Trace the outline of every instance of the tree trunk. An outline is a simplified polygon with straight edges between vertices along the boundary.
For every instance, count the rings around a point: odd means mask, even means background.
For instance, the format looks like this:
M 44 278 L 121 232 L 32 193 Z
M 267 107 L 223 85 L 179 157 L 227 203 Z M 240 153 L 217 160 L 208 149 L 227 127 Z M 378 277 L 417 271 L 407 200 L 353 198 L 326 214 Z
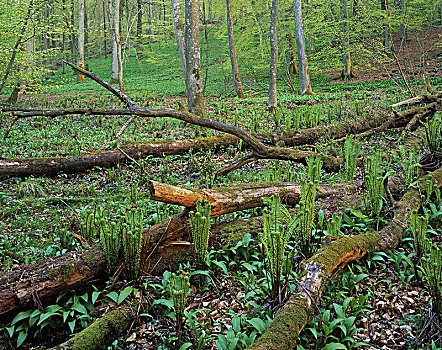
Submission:
M 185 37 L 185 30 L 183 22 L 182 22 L 180 6 L 179 0 L 171 0 L 173 19 L 174 24 L 177 43 L 180 60 L 183 72 L 183 76 L 185 81 L 186 90 L 188 85 L 187 80 L 186 60 Z
M 389 29 L 388 20 L 389 22 L 388 15 L 388 8 L 387 10 L 388 4 L 388 0 L 381 0 L 381 9 L 385 14 L 383 26 L 384 45 L 385 51 L 387 54 L 391 52 L 391 43 L 389 35 Z
M 153 200 L 171 204 L 183 206 L 192 211 L 196 205 L 197 200 L 208 200 L 211 205 L 211 216 L 216 217 L 238 211 L 264 206 L 262 198 L 271 196 L 276 193 L 280 196 L 283 203 L 293 206 L 299 203 L 301 191 L 301 185 L 294 183 L 271 182 L 243 184 L 226 188 L 204 189 L 196 189 L 169 185 L 151 180 L 149 183 L 149 191 Z M 319 185 L 317 191 L 317 198 L 323 198 L 344 195 L 351 193 L 355 193 L 362 185 L 362 181 L 350 181 L 352 182 L 327 185 Z
M 306 53 L 305 48 L 305 42 L 303 26 L 302 21 L 302 9 L 301 0 L 294 0 L 294 6 L 295 28 L 298 62 L 299 71 L 300 89 L 300 95 L 312 95 L 314 94 L 311 87 L 310 79 L 308 69 L 308 65 Z
M 112 38 L 111 42 L 112 50 L 112 61 L 111 65 L 112 69 L 111 74 L 111 84 L 119 83 L 120 91 L 124 92 L 123 73 L 122 69 L 121 52 L 121 45 L 119 29 L 120 27 L 120 0 L 108 0 L 109 14 L 109 26 Z
M 12 176 L 27 177 L 32 175 L 37 176 L 54 176 L 60 173 L 80 173 L 97 166 L 102 167 L 111 167 L 121 163 L 131 162 L 130 160 L 124 153 L 136 160 L 144 158 L 148 156 L 161 157 L 167 155 L 188 153 L 189 151 L 206 150 L 212 149 L 212 147 L 226 147 L 237 144 L 239 140 L 238 138 L 230 135 L 216 135 L 211 137 L 192 140 L 186 140 L 155 142 L 139 143 L 129 144 L 122 147 L 123 153 L 119 150 L 112 150 L 100 151 L 90 154 L 81 156 L 67 157 L 34 158 L 26 159 L 0 159 L 0 178 L 4 178 Z
M 296 57 L 295 47 L 291 30 L 290 25 L 288 25 L 287 28 L 287 37 L 290 49 L 290 58 L 289 73 L 292 74 L 297 74 L 299 73 L 298 68 L 296 61 Z
M 186 80 L 187 84 L 186 88 L 188 103 L 188 111 L 201 117 L 205 117 L 205 110 L 203 96 L 203 91 L 201 71 L 200 47 L 199 34 L 199 0 L 185 0 L 185 20 L 186 24 L 185 28 L 186 72 L 187 79 Z
M 405 26 L 406 22 L 405 13 L 405 0 L 400 0 L 401 19 L 400 30 L 401 36 L 401 40 L 406 40 L 406 33 Z
M 142 31 L 142 18 L 143 14 L 142 9 L 142 0 L 137 0 L 137 36 L 138 44 L 141 43 Z
M 277 31 L 277 22 L 279 10 L 278 4 L 278 0 L 272 0 L 272 5 L 270 19 L 270 42 L 271 50 L 270 61 L 269 84 L 269 101 L 268 103 L 269 109 L 275 111 L 277 108 L 277 68 L 278 54 Z
M 341 33 L 342 37 L 341 41 L 342 49 L 342 61 L 343 69 L 341 73 L 341 78 L 344 80 L 348 80 L 354 78 L 352 70 L 350 55 L 349 48 L 349 39 L 348 16 L 348 5 L 347 0 L 341 0 L 340 16 L 341 24 Z
M 232 69 L 232 72 L 236 90 L 238 98 L 245 98 L 244 92 L 240 78 L 236 54 L 234 40 L 233 28 L 232 13 L 232 0 L 226 0 L 227 18 L 227 26 L 229 42 L 229 51 Z
M 85 7 L 85 3 L 84 5 L 85 0 L 79 0 L 78 21 L 78 46 L 77 65 L 82 68 L 84 69 L 84 25 Z M 84 82 L 86 77 L 82 74 L 78 74 L 77 78 L 77 82 Z
M 33 0 L 31 0 L 29 4 L 28 10 L 26 16 L 24 20 L 23 26 L 21 30 L 18 38 L 13 48 L 11 57 L 9 61 L 3 77 L 2 81 L 0 85 L 0 94 L 2 90 L 8 77 L 15 59 L 17 52 L 27 28 L 27 24 L 30 17 L 31 17 L 33 5 Z

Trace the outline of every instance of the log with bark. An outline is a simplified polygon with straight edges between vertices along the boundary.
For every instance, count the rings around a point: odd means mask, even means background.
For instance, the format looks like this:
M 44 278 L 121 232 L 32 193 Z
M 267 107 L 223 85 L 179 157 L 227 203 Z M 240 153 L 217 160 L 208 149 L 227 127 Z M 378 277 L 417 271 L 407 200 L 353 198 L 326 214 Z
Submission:
M 320 139 L 326 137 L 332 139 L 344 138 L 347 134 L 361 134 L 361 137 L 366 137 L 371 135 L 375 132 L 383 131 L 389 128 L 394 128 L 407 126 L 411 130 L 410 121 L 417 120 L 416 116 L 425 117 L 430 117 L 436 110 L 440 110 L 440 104 L 435 102 L 427 96 L 426 101 L 432 101 L 431 105 L 393 113 L 390 117 L 378 116 L 350 121 L 345 121 L 330 125 L 294 131 L 286 130 L 280 134 L 272 133 L 264 133 L 255 135 L 258 142 L 265 142 L 273 145 L 278 141 L 283 141 L 286 146 L 297 146 L 316 143 Z M 80 156 L 18 159 L 0 159 L 0 179 L 13 176 L 21 177 L 46 175 L 53 176 L 59 173 L 81 173 L 96 167 L 111 167 L 131 160 L 116 148 L 115 150 L 103 150 Z M 159 157 L 182 154 L 192 151 L 199 150 L 217 149 L 234 145 L 239 142 L 239 138 L 230 134 L 221 134 L 206 138 L 169 141 L 147 142 L 132 142 L 121 146 L 123 151 L 130 157 L 135 160 L 149 156 Z M 39 110 L 11 107 L 1 111 L 13 113 L 14 118 L 9 126 L 5 138 L 14 123 L 19 119 L 34 116 L 41 116 L 54 117 L 73 114 L 88 115 L 134 115 L 129 109 L 81 109 Z M 230 166 L 219 170 L 217 175 L 225 175 L 229 172 L 239 168 L 252 161 L 262 158 L 289 159 L 293 161 L 305 163 L 305 158 L 315 153 L 295 150 L 291 150 L 290 154 L 271 152 L 262 157 L 253 153 L 235 162 Z M 324 156 L 325 168 L 331 170 L 337 170 L 342 162 L 339 158 Z
M 16 309 L 30 308 L 58 295 L 64 291 L 74 289 L 108 277 L 105 272 L 105 257 L 98 243 L 88 250 L 64 254 L 58 257 L 48 259 L 44 262 L 25 265 L 17 265 L 0 275 L 0 315 L 4 314 Z M 159 273 L 172 266 L 178 266 L 180 262 L 192 260 L 192 254 L 189 249 L 190 244 L 182 238 L 188 233 L 188 211 L 192 209 L 195 202 L 182 202 L 190 207 L 163 222 L 143 230 L 144 237 L 143 246 L 144 256 L 150 256 L 143 269 L 148 273 Z M 224 214 L 234 212 L 240 208 L 264 206 L 260 198 L 279 192 L 283 200 L 290 198 L 290 203 L 296 203 L 299 191 L 299 185 L 294 184 L 270 183 L 267 187 L 260 182 L 255 193 L 252 189 L 254 184 L 248 184 L 246 192 L 239 201 L 225 201 L 229 196 L 229 189 L 196 190 L 186 189 L 193 192 L 193 197 L 195 201 L 200 198 L 208 198 L 213 208 L 223 208 L 212 212 L 213 217 Z M 358 193 L 361 186 L 360 182 L 354 181 L 349 183 L 320 186 L 318 192 L 318 200 L 323 199 L 330 202 L 335 198 Z M 237 236 L 237 230 L 222 229 L 221 240 L 230 240 L 224 237 L 234 235 L 239 241 L 242 237 Z M 238 197 L 238 187 L 231 191 L 231 198 Z M 156 188 L 164 188 L 169 185 L 157 184 Z M 181 188 L 173 187 L 173 191 L 181 191 Z M 217 225 L 212 233 L 217 234 Z M 211 197 L 204 197 L 206 192 Z M 247 232 L 241 231 L 243 235 Z
M 394 218 L 381 230 L 359 235 L 341 238 L 322 248 L 312 257 L 302 263 L 303 269 L 295 291 L 284 306 L 278 312 L 267 330 L 249 349 L 258 350 L 270 349 L 279 350 L 287 350 L 295 347 L 298 335 L 311 317 L 315 306 L 318 302 L 322 292 L 328 281 L 336 276 L 349 262 L 359 259 L 372 252 L 393 250 L 398 247 L 402 239 L 402 234 L 408 226 L 408 212 L 420 208 L 422 204 L 422 197 L 426 191 L 426 176 L 419 181 L 418 188 L 411 188 L 394 207 Z M 433 179 L 438 188 L 442 188 L 442 168 L 432 173 Z

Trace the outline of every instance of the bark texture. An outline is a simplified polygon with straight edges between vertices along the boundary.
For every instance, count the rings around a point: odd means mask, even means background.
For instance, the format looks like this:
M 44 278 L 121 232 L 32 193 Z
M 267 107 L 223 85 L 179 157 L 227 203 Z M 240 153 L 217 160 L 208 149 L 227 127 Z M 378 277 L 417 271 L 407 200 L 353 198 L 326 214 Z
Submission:
M 401 242 L 403 232 L 407 227 L 408 211 L 421 208 L 421 193 L 425 195 L 425 176 L 419 183 L 419 189 L 411 188 L 394 207 L 394 219 L 381 230 L 365 234 L 341 238 L 322 248 L 311 258 L 303 262 L 303 272 L 294 294 L 277 314 L 269 327 L 265 332 L 249 349 L 258 350 L 270 349 L 281 350 L 286 350 L 294 348 L 299 334 L 312 315 L 313 306 L 318 302 L 326 283 L 344 268 L 347 263 L 360 258 L 371 252 L 395 249 Z M 440 189 L 442 186 L 442 169 L 433 172 L 433 180 Z
M 185 0 L 185 33 L 186 65 L 186 75 L 188 107 L 189 112 L 197 115 L 203 117 L 205 116 L 205 110 L 203 96 L 203 90 L 201 70 L 200 45 L 199 36 L 199 0 Z
M 303 26 L 302 13 L 302 7 L 301 0 L 294 0 L 295 31 L 297 48 L 298 63 L 300 86 L 300 95 L 313 95 L 308 69 L 308 65 L 305 47 L 305 39 Z
M 226 0 L 227 20 L 227 25 L 229 44 L 229 51 L 232 69 L 233 77 L 238 98 L 245 98 L 245 97 L 240 77 L 239 72 L 236 55 L 233 30 L 232 9 L 232 0 Z
M 186 59 L 185 54 L 186 50 L 185 49 L 185 32 L 184 25 L 182 19 L 180 5 L 179 0 L 171 0 L 173 20 L 175 29 L 175 33 L 176 37 L 180 60 L 183 72 L 183 76 L 185 81 L 185 85 L 187 86 Z
M 85 7 L 85 0 L 79 0 L 78 19 L 78 44 L 77 61 L 77 65 L 82 68 L 84 68 L 84 39 L 85 41 L 84 32 Z M 77 75 L 77 81 L 80 82 L 84 82 L 85 80 L 85 76 L 81 73 Z
M 269 100 L 268 105 L 271 110 L 276 110 L 277 106 L 277 85 L 276 87 L 277 79 L 277 72 L 278 50 L 277 33 L 278 5 L 278 0 L 272 0 L 272 5 L 270 19 L 270 30 L 269 28 L 270 36 L 270 45 L 271 49 L 270 56 L 270 61 L 269 84 Z

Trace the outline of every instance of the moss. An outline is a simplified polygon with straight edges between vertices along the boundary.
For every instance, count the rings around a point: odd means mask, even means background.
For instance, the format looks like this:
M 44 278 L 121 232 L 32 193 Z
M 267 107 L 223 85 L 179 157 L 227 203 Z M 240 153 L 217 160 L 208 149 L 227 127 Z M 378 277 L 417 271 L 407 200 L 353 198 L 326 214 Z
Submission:
M 59 274 L 56 268 L 51 268 L 46 276 L 48 280 L 53 281 L 57 278 Z
M 105 349 L 120 335 L 125 332 L 130 325 L 132 318 L 127 314 L 118 310 L 113 310 L 105 315 L 75 336 L 68 341 L 55 348 L 56 349 L 90 350 L 95 349 Z
M 106 265 L 104 252 L 102 250 L 100 244 L 95 244 L 93 247 L 88 250 L 84 252 L 82 258 L 86 266 L 87 267 L 94 273 L 96 273 L 100 271 L 104 271 Z
M 66 281 L 75 271 L 76 270 L 74 265 L 71 263 L 67 263 L 61 266 L 61 277 L 63 281 Z
M 270 349 L 285 350 L 292 349 L 297 337 L 309 319 L 311 311 L 306 301 L 301 298 L 291 298 L 282 309 L 278 312 L 277 316 L 263 335 L 248 349 Z

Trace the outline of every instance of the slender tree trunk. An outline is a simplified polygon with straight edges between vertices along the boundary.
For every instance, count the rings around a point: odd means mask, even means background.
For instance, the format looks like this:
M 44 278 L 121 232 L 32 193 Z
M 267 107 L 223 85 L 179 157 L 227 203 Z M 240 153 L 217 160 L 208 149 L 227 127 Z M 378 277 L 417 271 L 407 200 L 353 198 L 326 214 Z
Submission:
M 235 49 L 233 29 L 232 12 L 232 0 L 226 0 L 227 16 L 227 26 L 229 42 L 229 50 L 233 76 L 236 90 L 238 98 L 245 98 L 240 78 Z
M 400 0 L 401 18 L 400 30 L 401 36 L 401 40 L 406 40 L 406 35 L 405 26 L 406 22 L 405 13 L 405 0 Z
M 302 9 L 301 0 L 294 0 L 294 6 L 295 28 L 298 62 L 299 71 L 300 89 L 300 95 L 313 95 L 308 69 L 308 65 L 306 53 L 305 48 L 305 42 L 303 26 L 302 19 Z
M 288 25 L 287 28 L 287 37 L 290 49 L 289 53 L 290 55 L 289 73 L 292 74 L 297 74 L 299 73 L 298 68 L 296 61 L 296 55 L 292 32 L 291 33 L 290 25 Z
M 78 48 L 77 65 L 82 68 L 84 69 L 84 21 L 85 9 L 84 4 L 85 0 L 79 0 L 78 23 Z M 77 81 L 80 82 L 84 82 L 85 78 L 83 74 L 78 74 L 77 77 Z
M 385 19 L 383 25 L 384 45 L 386 54 L 391 52 L 391 44 L 389 36 L 388 23 L 387 24 L 388 19 L 387 10 L 388 0 L 381 0 L 381 10 L 384 11 L 385 15 Z
M 13 64 L 19 47 L 25 32 L 27 28 L 27 24 L 30 17 L 31 17 L 33 4 L 33 0 L 31 0 L 29 4 L 28 10 L 21 30 L 18 38 L 13 48 L 12 54 L 7 67 L 1 83 L 0 86 L 0 94 L 2 90 L 11 70 Z
M 348 17 L 348 5 L 347 0 L 341 0 L 340 18 L 341 22 L 341 32 L 342 38 L 341 42 L 342 48 L 342 61 L 343 69 L 341 73 L 341 77 L 344 81 L 354 77 L 352 70 L 350 54 L 349 49 L 349 40 Z
M 185 20 L 186 24 L 185 31 L 186 67 L 187 79 L 187 87 L 188 111 L 201 117 L 205 116 L 205 112 L 202 87 L 201 64 L 200 52 L 199 31 L 199 0 L 185 0 Z
M 137 37 L 138 43 L 141 43 L 142 27 L 142 18 L 143 14 L 142 9 L 142 0 L 137 0 Z
M 112 37 L 112 64 L 111 79 L 111 83 L 118 83 L 121 91 L 125 91 L 124 87 L 123 78 L 123 71 L 121 53 L 121 45 L 119 29 L 120 25 L 120 0 L 115 0 L 108 0 L 109 8 L 109 13 L 110 19 L 109 17 L 110 29 Z
M 177 43 L 179 54 L 181 64 L 183 72 L 183 76 L 185 81 L 186 88 L 187 90 L 187 78 L 185 50 L 185 30 L 184 25 L 182 21 L 180 5 L 179 0 L 171 0 L 173 19 L 174 24 Z
M 278 6 L 278 0 L 272 0 L 272 6 L 270 20 L 270 43 L 271 49 L 270 62 L 269 85 L 269 100 L 268 105 L 271 110 L 277 110 L 277 85 L 276 87 L 277 79 L 277 67 L 278 53 L 277 32 Z
M 74 11 L 75 7 L 74 2 L 74 0 L 71 0 L 71 9 L 70 28 L 70 32 L 71 40 L 70 44 L 71 54 L 71 61 L 73 61 L 76 59 L 75 40 L 76 39 L 74 31 L 75 26 Z M 76 74 L 75 70 L 74 73 L 75 74 Z
M 104 54 L 104 58 L 107 59 L 107 40 L 108 42 L 107 35 L 107 30 L 106 25 L 107 19 L 107 15 L 106 8 L 104 0 L 102 3 L 103 19 L 103 36 Z

